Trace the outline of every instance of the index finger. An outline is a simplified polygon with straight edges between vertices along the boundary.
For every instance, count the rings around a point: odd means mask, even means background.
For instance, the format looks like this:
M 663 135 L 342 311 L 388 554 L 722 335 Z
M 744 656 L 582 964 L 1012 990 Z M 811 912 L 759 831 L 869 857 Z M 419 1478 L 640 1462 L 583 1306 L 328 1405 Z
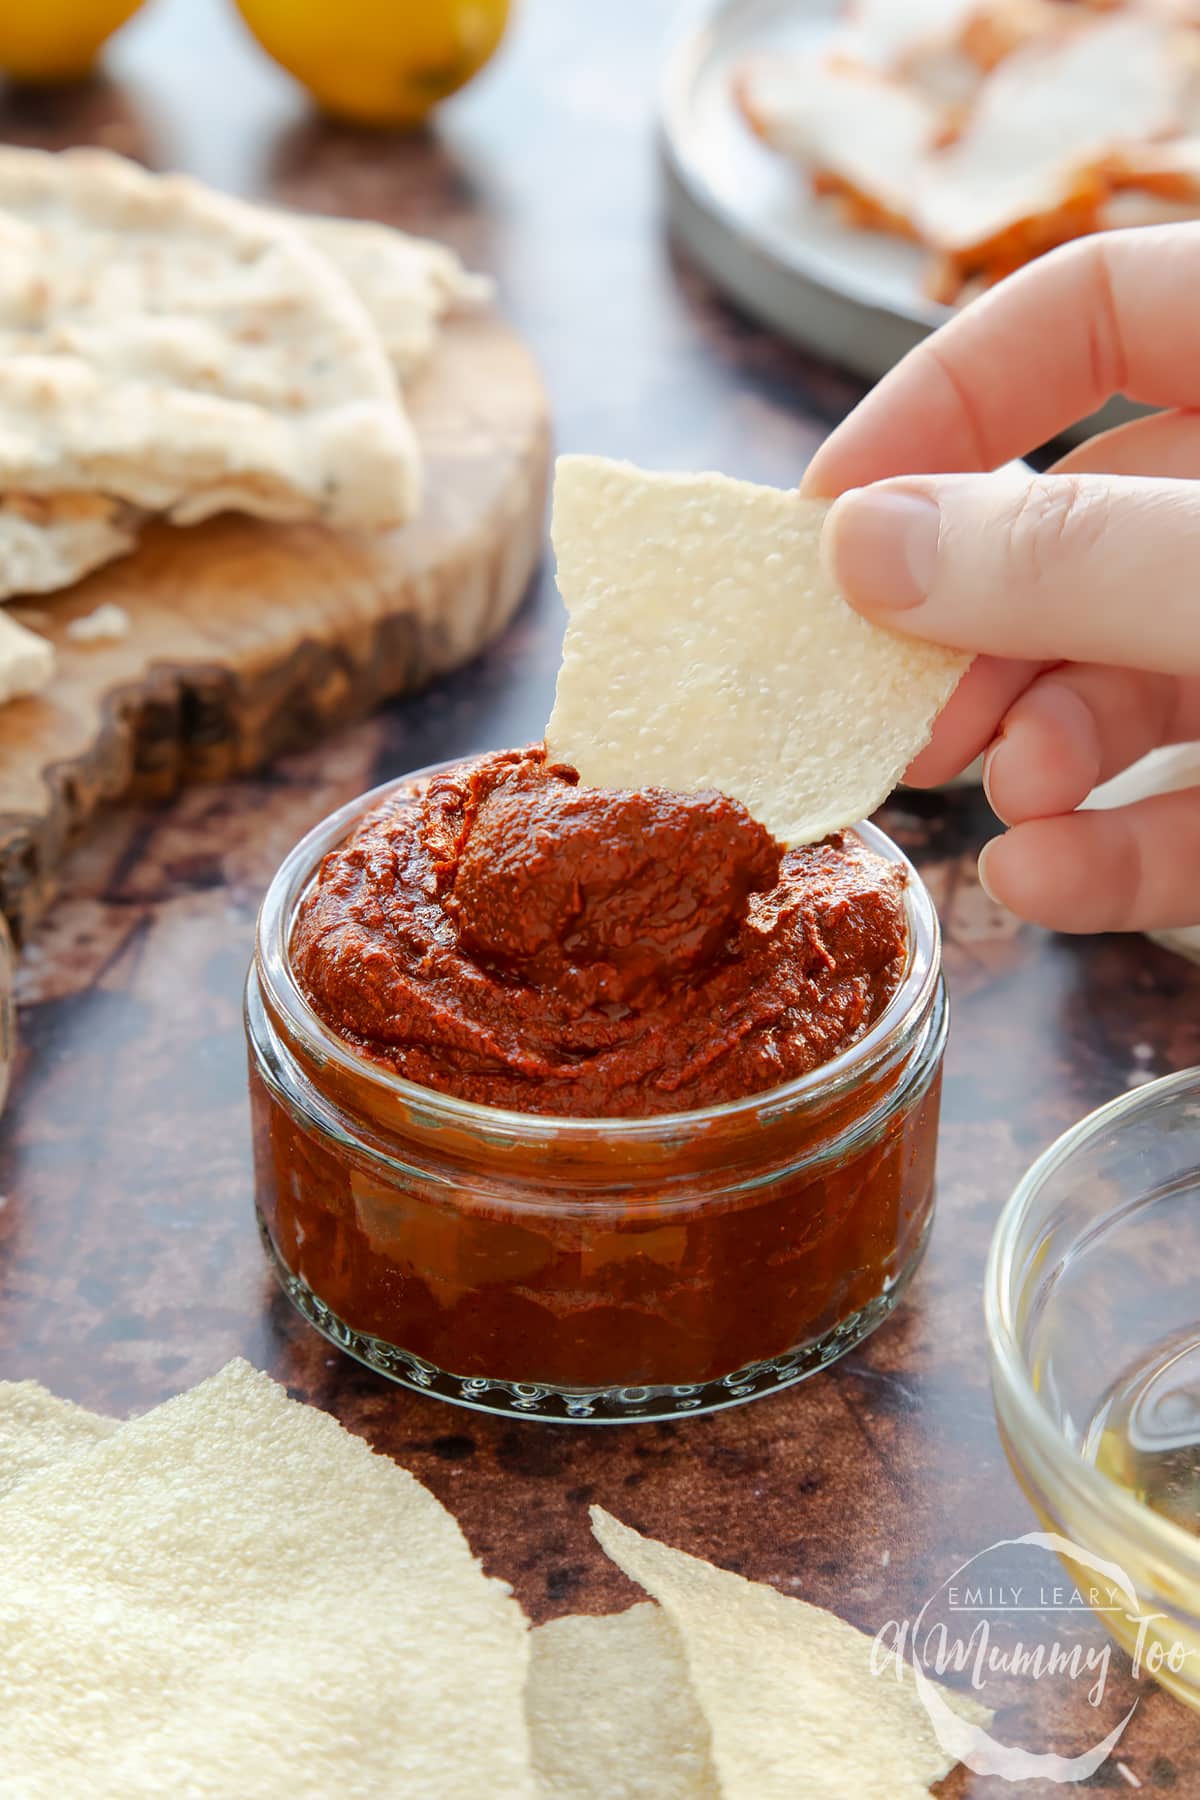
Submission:
M 1200 223 L 1096 234 L 1054 251 L 993 288 L 911 351 L 820 446 L 802 481 L 802 492 L 833 497 L 847 489 L 902 474 L 991 470 L 1044 442 L 1118 393 L 1149 406 L 1200 406 L 1200 368 L 1193 298 L 1200 283 Z

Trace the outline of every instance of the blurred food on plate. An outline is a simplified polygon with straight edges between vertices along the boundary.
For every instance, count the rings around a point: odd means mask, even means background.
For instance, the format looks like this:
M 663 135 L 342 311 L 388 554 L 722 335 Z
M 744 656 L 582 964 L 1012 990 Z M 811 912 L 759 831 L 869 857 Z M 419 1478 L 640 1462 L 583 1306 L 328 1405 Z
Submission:
M 236 0 L 244 20 L 265 51 L 300 82 L 324 111 L 356 123 L 377 126 L 419 125 L 439 102 L 466 84 L 491 57 L 503 34 L 509 9 L 508 0 Z
M 0 0 L 0 72 L 17 82 L 48 83 L 78 80 L 88 74 L 102 45 L 140 6 L 143 0 Z
M 956 304 L 1062 241 L 1117 226 L 1200 216 L 1200 7 L 1191 0 L 1127 0 L 1101 7 L 1068 0 L 847 0 L 841 23 L 820 50 L 791 57 L 750 57 L 734 76 L 737 102 L 752 130 L 806 174 L 816 192 L 833 196 L 850 225 L 913 239 L 928 251 L 924 285 L 931 299 Z

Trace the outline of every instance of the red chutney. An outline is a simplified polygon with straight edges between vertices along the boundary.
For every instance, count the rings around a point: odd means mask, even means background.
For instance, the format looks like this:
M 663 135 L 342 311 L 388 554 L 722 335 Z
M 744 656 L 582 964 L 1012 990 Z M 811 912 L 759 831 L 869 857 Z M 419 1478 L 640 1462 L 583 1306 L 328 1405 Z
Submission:
M 293 1303 L 330 1339 L 396 1379 L 475 1406 L 547 1417 L 623 1417 L 703 1409 L 783 1385 L 845 1350 L 886 1315 L 919 1256 L 931 1213 L 945 1008 L 932 903 L 918 882 L 905 891 L 903 863 L 849 835 L 785 854 L 737 804 L 717 796 L 580 790 L 574 774 L 530 750 L 486 757 L 399 783 L 350 827 L 330 820 L 310 858 L 284 865 L 264 903 L 246 1003 L 258 1211 L 268 1252 Z M 784 1085 L 828 1062 L 828 1079 Z M 890 1023 L 862 1041 L 893 995 Z M 463 1108 L 460 1095 L 510 1110 Z
M 319 1016 L 349 1043 L 413 1082 L 469 1100 L 512 1110 L 590 1117 L 639 1117 L 711 1106 L 779 1086 L 826 1061 L 858 1040 L 896 990 L 907 944 L 901 870 L 847 835 L 786 853 L 740 804 L 721 795 L 580 788 L 575 770 L 550 763 L 539 746 L 464 763 L 377 808 L 325 859 L 296 919 L 290 950 L 295 974 Z

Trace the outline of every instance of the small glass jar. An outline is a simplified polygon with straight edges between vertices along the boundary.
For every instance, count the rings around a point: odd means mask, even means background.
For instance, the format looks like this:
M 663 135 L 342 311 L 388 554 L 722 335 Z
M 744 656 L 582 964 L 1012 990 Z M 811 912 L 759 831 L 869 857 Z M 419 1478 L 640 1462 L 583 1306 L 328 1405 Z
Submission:
M 437 772 L 427 769 L 369 793 L 324 821 L 297 846 L 277 872 L 262 906 L 246 1001 L 258 1213 L 266 1252 L 296 1308 L 335 1344 L 395 1381 L 483 1411 L 598 1423 L 705 1411 L 779 1390 L 842 1355 L 888 1315 L 918 1262 L 932 1215 L 941 1065 L 948 1022 L 936 914 L 921 879 L 883 832 L 864 824 L 859 834 L 872 850 L 907 867 L 907 963 L 897 992 L 870 1030 L 841 1056 L 785 1086 L 723 1105 L 651 1118 L 595 1120 L 503 1111 L 417 1086 L 361 1054 L 325 1026 L 298 987 L 288 949 L 297 907 L 324 857 L 380 802 Z
M 1136 1672 L 1153 1676 L 1194 1707 L 1200 1707 L 1200 1070 L 1194 1069 L 1137 1087 L 1086 1117 L 1043 1153 L 1019 1183 L 996 1224 L 984 1285 L 996 1416 L 1011 1467 L 1082 1594 L 1100 1592 L 1099 1617 L 1135 1659 Z

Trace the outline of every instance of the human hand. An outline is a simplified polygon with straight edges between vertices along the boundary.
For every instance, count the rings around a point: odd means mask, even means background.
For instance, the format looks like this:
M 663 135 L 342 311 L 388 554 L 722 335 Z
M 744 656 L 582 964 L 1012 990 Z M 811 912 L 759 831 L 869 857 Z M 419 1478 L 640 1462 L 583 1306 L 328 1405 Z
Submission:
M 1065 931 L 1156 929 L 1194 923 L 1200 914 L 1200 791 L 1187 789 L 1108 811 L 1074 811 L 1090 790 L 1156 746 L 1200 738 L 1200 409 L 1200 224 L 1091 236 L 1043 258 L 976 302 L 902 360 L 819 449 L 802 483 L 805 493 L 841 497 L 830 511 L 822 548 L 850 603 L 887 626 L 979 653 L 907 777 L 915 786 L 942 783 L 985 750 L 985 782 L 991 805 L 1010 829 L 983 852 L 980 876 L 994 897 L 1028 919 Z M 977 473 L 1000 468 L 1119 393 L 1165 410 L 1094 438 L 1027 483 Z

